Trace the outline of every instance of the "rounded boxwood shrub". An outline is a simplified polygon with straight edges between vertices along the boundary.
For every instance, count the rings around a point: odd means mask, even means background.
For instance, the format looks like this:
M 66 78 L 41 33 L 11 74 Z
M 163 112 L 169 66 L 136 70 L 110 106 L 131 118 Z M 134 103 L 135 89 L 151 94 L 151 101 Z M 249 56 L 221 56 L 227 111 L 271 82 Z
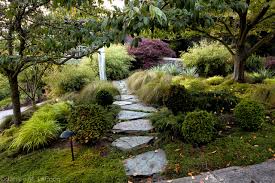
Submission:
M 165 101 L 165 103 L 166 107 L 172 111 L 175 114 L 182 112 L 184 113 L 192 110 L 194 106 L 190 105 L 192 101 L 191 98 L 191 96 L 185 88 L 184 86 L 180 85 L 173 85 L 169 90 L 169 92 Z
M 193 144 L 204 144 L 209 142 L 214 139 L 217 131 L 216 131 L 215 127 L 218 121 L 215 115 L 211 113 L 209 113 L 205 111 L 196 111 L 194 112 L 187 113 L 187 114 L 184 121 L 182 125 L 182 134 L 185 140 Z
M 112 95 L 109 91 L 105 90 L 99 90 L 101 91 L 97 92 L 96 97 L 96 103 L 102 106 L 108 106 L 112 104 L 114 100 L 113 96 Z
M 79 142 L 83 144 L 88 144 L 93 143 L 98 140 L 111 128 L 113 124 L 113 119 L 114 121 L 112 114 L 105 110 L 102 106 L 98 105 L 78 105 L 80 106 L 76 106 L 72 109 L 72 113 L 69 119 L 69 129 L 75 132 L 76 134 L 75 139 Z
M 243 100 L 235 107 L 234 112 L 235 117 L 237 122 L 242 129 L 249 131 L 255 131 L 259 129 L 264 121 L 265 117 L 265 113 L 264 106 L 261 104 L 257 102 L 248 100 Z

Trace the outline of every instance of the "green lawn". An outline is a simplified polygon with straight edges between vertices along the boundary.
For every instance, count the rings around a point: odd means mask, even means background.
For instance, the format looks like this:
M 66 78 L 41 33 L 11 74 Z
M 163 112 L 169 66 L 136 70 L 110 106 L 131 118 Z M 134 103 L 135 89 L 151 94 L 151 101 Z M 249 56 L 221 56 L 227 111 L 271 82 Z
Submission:
M 0 182 L 8 179 L 12 182 L 49 182 L 49 180 L 52 182 L 73 182 L 108 183 L 116 182 L 119 183 L 126 182 L 127 179 L 124 172 L 121 155 L 119 152 L 113 150 L 108 147 L 93 148 L 89 147 L 84 147 L 76 148 L 76 159 L 73 163 L 71 160 L 71 153 L 69 147 L 50 148 L 33 152 L 26 155 L 21 155 L 14 158 L 8 158 L 5 153 L 0 154 Z

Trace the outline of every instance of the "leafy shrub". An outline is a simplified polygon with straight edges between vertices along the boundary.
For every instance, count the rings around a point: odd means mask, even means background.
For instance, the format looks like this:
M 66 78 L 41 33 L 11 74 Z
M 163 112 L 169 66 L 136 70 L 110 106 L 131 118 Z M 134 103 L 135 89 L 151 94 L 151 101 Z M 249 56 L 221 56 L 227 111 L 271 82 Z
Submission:
M 204 80 L 200 78 L 184 78 L 184 79 L 180 81 L 180 84 L 184 86 L 185 88 L 186 86 L 186 89 L 193 91 L 202 91 L 207 89 L 208 88 L 208 84 L 204 82 Z
M 165 102 L 166 107 L 171 110 L 174 114 L 177 114 L 178 112 L 182 112 L 184 113 L 192 110 L 194 106 L 190 105 L 192 101 L 191 98 L 191 96 L 184 86 L 180 85 L 172 85 L 168 93 L 167 98 Z
M 188 113 L 187 114 L 184 121 L 182 125 L 182 134 L 185 140 L 193 144 L 204 144 L 209 142 L 215 138 L 216 132 L 215 126 L 217 122 L 217 120 L 216 116 L 212 114 L 205 111 L 197 111 Z
M 10 94 L 9 84 L 7 79 L 1 74 L 0 75 L 0 101 L 8 97 Z
M 257 72 L 259 70 L 264 69 L 264 58 L 261 57 L 254 54 L 250 56 L 246 61 L 245 66 L 245 70 L 248 72 Z
M 234 110 L 234 114 L 239 125 L 242 129 L 250 131 L 255 131 L 259 129 L 264 122 L 265 116 L 265 111 L 263 106 L 259 103 L 254 101 L 244 100 L 243 100 L 236 106 Z
M 151 115 L 150 118 L 155 129 L 157 131 L 161 133 L 163 137 L 175 137 L 180 135 L 181 129 L 182 124 L 184 120 L 184 116 L 182 114 L 176 115 L 178 116 L 173 115 L 173 113 L 167 109 L 165 108 L 164 108 L 159 111 Z
M 275 85 L 275 78 L 266 78 L 268 79 L 264 79 L 263 82 L 265 84 L 271 84 Z
M 193 92 L 191 93 L 192 103 L 191 103 L 188 105 L 192 104 L 194 107 L 199 109 L 209 111 L 207 112 L 224 113 L 231 112 L 238 103 L 238 98 L 233 94 L 229 92 L 225 91 L 213 91 L 209 92 Z
M 196 67 L 197 71 L 200 76 L 204 76 L 206 77 L 218 75 L 225 76 L 230 73 L 231 73 L 233 68 L 233 64 L 231 62 L 231 56 L 227 49 L 222 46 L 219 43 L 215 42 L 211 42 L 203 41 L 198 44 L 195 44 L 193 48 L 189 48 L 187 53 L 182 53 L 181 57 L 188 68 L 189 67 Z
M 220 76 L 214 76 L 206 79 L 206 83 L 210 85 L 218 85 L 220 84 L 224 81 L 224 77 Z
M 47 104 L 36 111 L 31 118 L 22 125 L 19 130 L 18 134 L 12 143 L 10 147 L 15 149 L 20 148 L 24 149 L 28 151 L 47 145 L 51 141 L 57 138 L 62 128 L 58 121 L 60 119 L 64 120 L 64 117 L 68 115 L 70 111 L 68 104 L 64 103 L 56 103 L 58 104 L 51 105 Z
M 178 75 L 183 73 L 183 68 L 171 63 L 169 64 L 159 65 L 151 68 L 150 70 L 154 72 L 163 72 L 167 74 L 174 75 Z
M 274 72 L 270 70 L 263 69 L 259 70 L 256 72 L 251 73 L 250 76 L 252 80 L 252 83 L 262 83 L 265 79 L 272 78 L 275 74 L 275 72 Z
M 109 113 L 102 107 L 98 105 L 78 105 L 80 106 L 75 106 L 72 111 L 69 122 L 69 129 L 74 131 L 76 134 L 75 139 L 81 143 L 84 144 L 89 144 L 94 142 L 100 139 L 112 126 L 114 122 L 114 120 L 113 116 Z
M 99 90 L 101 91 L 97 92 L 96 97 L 96 103 L 102 106 L 107 106 L 112 104 L 114 100 L 113 96 L 112 95 L 109 91 L 103 90 Z
M 111 82 L 103 81 L 93 81 L 88 85 L 83 88 L 78 96 L 77 95 L 76 101 L 77 103 L 82 104 L 95 104 L 96 102 L 96 96 L 99 91 L 103 90 L 109 92 L 113 97 L 120 94 L 117 88 L 115 88 Z
M 110 47 L 105 49 L 106 73 L 107 79 L 110 80 L 118 80 L 126 78 L 128 76 L 130 72 L 129 70 L 131 66 L 135 61 L 134 57 L 128 54 L 126 47 L 122 45 L 111 45 Z M 93 67 L 95 73 L 98 73 L 98 56 L 99 55 L 95 54 L 91 57 L 93 58 L 92 63 L 92 69 Z
M 139 43 L 138 47 L 128 47 L 128 53 L 136 58 L 136 62 L 133 63 L 133 68 L 131 69 L 138 69 L 142 68 L 143 69 L 147 69 L 157 65 L 159 65 L 160 61 L 161 61 L 162 57 L 174 57 L 176 56 L 175 52 L 171 49 L 169 48 L 169 44 L 166 43 L 160 40 L 141 39 L 143 40 Z
M 68 92 L 80 91 L 84 86 L 95 78 L 95 74 L 94 74 L 92 69 L 87 66 L 83 65 L 65 65 L 64 67 L 58 68 L 53 69 L 49 75 L 44 78 L 46 84 L 50 90 L 52 95 L 57 96 L 59 96 Z

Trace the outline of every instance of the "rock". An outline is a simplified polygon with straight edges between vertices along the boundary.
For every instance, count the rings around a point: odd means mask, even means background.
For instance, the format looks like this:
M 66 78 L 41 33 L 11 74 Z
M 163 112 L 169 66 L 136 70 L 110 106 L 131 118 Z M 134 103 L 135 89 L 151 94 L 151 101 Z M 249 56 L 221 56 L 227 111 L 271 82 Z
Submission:
M 117 101 L 113 102 L 114 105 L 118 105 L 121 106 L 133 104 L 133 102 L 127 101 Z
M 119 112 L 118 117 L 119 120 L 131 120 L 143 118 L 147 117 L 151 115 L 150 113 L 139 112 L 131 111 L 123 110 Z
M 120 99 L 123 100 L 136 99 L 138 98 L 134 95 L 122 95 L 121 94 Z
M 120 107 L 125 110 L 141 111 L 146 112 L 155 112 L 158 110 L 153 107 L 150 107 L 145 105 L 141 103 L 135 103 L 137 104 L 133 104 Z
M 155 138 L 151 136 L 130 136 L 128 137 L 120 137 L 120 138 L 115 140 L 112 144 L 112 146 L 116 147 L 121 150 L 126 151 L 143 146 L 147 144 Z
M 123 132 L 127 133 L 144 132 L 149 131 L 153 129 L 153 127 L 150 121 L 151 120 L 142 119 L 138 119 L 140 120 L 134 120 L 123 122 L 116 124 L 113 128 L 113 132 Z
M 156 173 L 160 173 L 164 171 L 167 164 L 167 161 L 166 156 L 164 151 L 160 149 L 156 150 L 147 152 L 136 156 L 137 157 L 126 159 L 124 163 L 124 164 L 126 172 L 126 175 L 131 176 L 149 176 Z

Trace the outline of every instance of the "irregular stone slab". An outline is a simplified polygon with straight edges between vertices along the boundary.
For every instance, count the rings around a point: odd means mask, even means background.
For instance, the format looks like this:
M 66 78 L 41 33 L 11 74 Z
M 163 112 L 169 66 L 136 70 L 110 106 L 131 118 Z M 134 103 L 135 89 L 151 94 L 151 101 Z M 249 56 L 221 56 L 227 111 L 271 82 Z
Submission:
M 121 101 L 132 99 L 136 99 L 138 98 L 134 95 L 122 95 L 118 96 L 115 96 L 115 99 L 118 100 L 123 100 Z
M 143 118 L 147 117 L 151 115 L 150 113 L 139 112 L 131 111 L 123 110 L 119 112 L 118 117 L 119 120 L 131 120 Z
M 115 140 L 112 144 L 112 146 L 116 147 L 121 150 L 126 151 L 143 146 L 147 144 L 155 138 L 151 136 L 130 136 L 128 137 L 120 137 L 120 138 Z
M 113 104 L 121 106 L 133 104 L 133 102 L 127 101 L 116 101 L 114 102 L 113 103 Z
M 256 183 L 274 183 L 275 177 L 275 161 L 273 160 L 268 160 L 268 161 L 258 164 L 245 167 L 241 167 L 235 166 L 222 169 L 204 173 L 202 173 L 199 175 L 192 177 L 186 177 L 173 180 L 163 181 L 163 183 L 190 183 L 190 182 L 194 183 L 198 183 L 202 182 L 207 183 L 249 183 L 253 182 Z
M 141 111 L 146 112 L 155 112 L 158 110 L 153 107 L 150 107 L 145 105 L 141 103 L 137 103 L 135 104 L 134 104 L 129 105 L 125 106 L 120 107 L 125 110 Z
M 147 152 L 136 156 L 137 157 L 126 159 L 124 163 L 124 164 L 126 172 L 126 175 L 131 176 L 149 176 L 156 173 L 160 173 L 164 171 L 167 164 L 167 161 L 166 156 L 164 151 L 160 149 L 156 150 Z
M 113 128 L 113 132 L 123 132 L 127 133 L 144 132 L 149 131 L 153 129 L 153 127 L 150 121 L 151 120 L 144 119 L 140 119 L 138 120 L 134 120 L 123 122 L 116 124 Z

